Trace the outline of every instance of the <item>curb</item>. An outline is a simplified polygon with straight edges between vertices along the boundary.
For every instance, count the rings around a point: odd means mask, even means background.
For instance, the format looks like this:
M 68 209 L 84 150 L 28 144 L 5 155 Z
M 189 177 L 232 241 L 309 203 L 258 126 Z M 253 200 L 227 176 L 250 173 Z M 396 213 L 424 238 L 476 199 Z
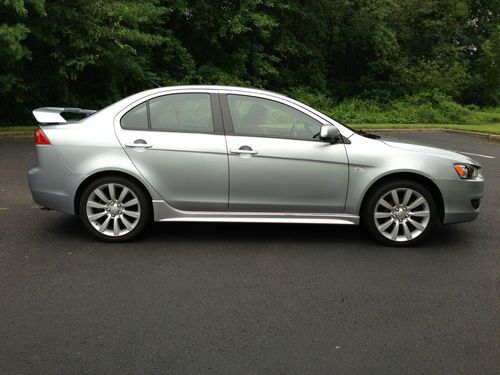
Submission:
M 488 139 L 496 142 L 500 142 L 500 135 L 485 133 L 474 132 L 470 131 L 466 131 L 451 129 L 444 129 L 445 132 L 450 133 L 457 133 L 471 136 L 479 138 Z
M 384 128 L 378 129 L 375 128 L 371 129 L 367 129 L 367 131 L 380 132 L 440 132 L 460 134 L 471 136 L 473 137 L 491 140 L 491 141 L 500 143 L 500 135 L 460 130 L 453 129 L 439 128 L 422 128 L 406 129 L 388 128 Z M 0 132 L 0 138 L 21 139 L 33 138 L 35 133 L 31 131 L 29 132 Z
M 372 128 L 374 129 L 367 129 L 368 132 L 441 132 L 459 134 L 466 135 L 477 138 L 487 139 L 494 142 L 500 142 L 500 135 L 495 134 L 475 132 L 462 130 L 441 128 L 418 128 L 410 129 L 384 128 L 378 129 Z

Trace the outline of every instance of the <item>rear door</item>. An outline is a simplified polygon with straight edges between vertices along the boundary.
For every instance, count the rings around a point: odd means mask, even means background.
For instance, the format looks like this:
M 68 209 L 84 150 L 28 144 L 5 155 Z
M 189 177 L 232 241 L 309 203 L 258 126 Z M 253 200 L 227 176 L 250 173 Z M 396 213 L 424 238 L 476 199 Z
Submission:
M 177 209 L 195 211 L 226 211 L 228 204 L 228 158 L 218 98 L 215 92 L 175 92 L 156 96 L 136 103 L 129 107 L 118 116 L 119 125 L 115 126 L 118 137 L 127 154 L 140 172 L 169 205 Z

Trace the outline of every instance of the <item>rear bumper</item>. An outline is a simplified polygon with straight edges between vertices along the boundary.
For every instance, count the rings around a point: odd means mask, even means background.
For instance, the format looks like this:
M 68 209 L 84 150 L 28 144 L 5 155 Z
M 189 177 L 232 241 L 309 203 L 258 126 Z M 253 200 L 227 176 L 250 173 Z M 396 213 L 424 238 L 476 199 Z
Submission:
M 36 145 L 37 159 L 37 165 L 32 168 L 28 171 L 28 182 L 34 201 L 38 204 L 45 207 L 73 215 L 75 214 L 74 200 L 75 194 L 82 176 L 73 172 L 60 156 L 56 146 Z
M 74 195 L 69 193 L 73 189 L 68 189 L 61 183 L 62 181 L 47 173 L 37 166 L 32 168 L 28 171 L 28 181 L 34 202 L 42 206 L 59 211 L 74 215 L 75 214 L 74 205 Z
M 479 178 L 475 180 L 438 179 L 434 181 L 442 192 L 444 204 L 444 210 L 443 223 L 446 224 L 466 222 L 476 219 L 480 211 L 480 206 L 474 209 L 473 200 L 483 199 L 484 193 L 484 178 L 480 175 Z

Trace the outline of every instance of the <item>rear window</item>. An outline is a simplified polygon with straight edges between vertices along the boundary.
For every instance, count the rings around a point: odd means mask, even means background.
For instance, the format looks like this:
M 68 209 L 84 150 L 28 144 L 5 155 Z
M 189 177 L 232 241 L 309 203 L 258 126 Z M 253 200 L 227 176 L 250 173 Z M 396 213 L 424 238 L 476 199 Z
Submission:
M 154 130 L 201 133 L 214 133 L 214 128 L 212 115 L 210 94 L 178 94 L 166 95 L 149 100 L 151 128 Z

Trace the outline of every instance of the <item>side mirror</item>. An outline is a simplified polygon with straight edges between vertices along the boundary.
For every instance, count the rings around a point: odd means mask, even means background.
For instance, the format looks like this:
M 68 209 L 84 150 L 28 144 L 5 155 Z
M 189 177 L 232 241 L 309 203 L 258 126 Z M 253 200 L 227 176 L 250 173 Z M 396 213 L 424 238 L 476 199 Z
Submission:
M 335 126 L 328 124 L 326 125 L 322 125 L 322 126 L 320 130 L 320 139 L 331 143 L 337 143 L 341 138 L 341 136 L 339 131 Z

